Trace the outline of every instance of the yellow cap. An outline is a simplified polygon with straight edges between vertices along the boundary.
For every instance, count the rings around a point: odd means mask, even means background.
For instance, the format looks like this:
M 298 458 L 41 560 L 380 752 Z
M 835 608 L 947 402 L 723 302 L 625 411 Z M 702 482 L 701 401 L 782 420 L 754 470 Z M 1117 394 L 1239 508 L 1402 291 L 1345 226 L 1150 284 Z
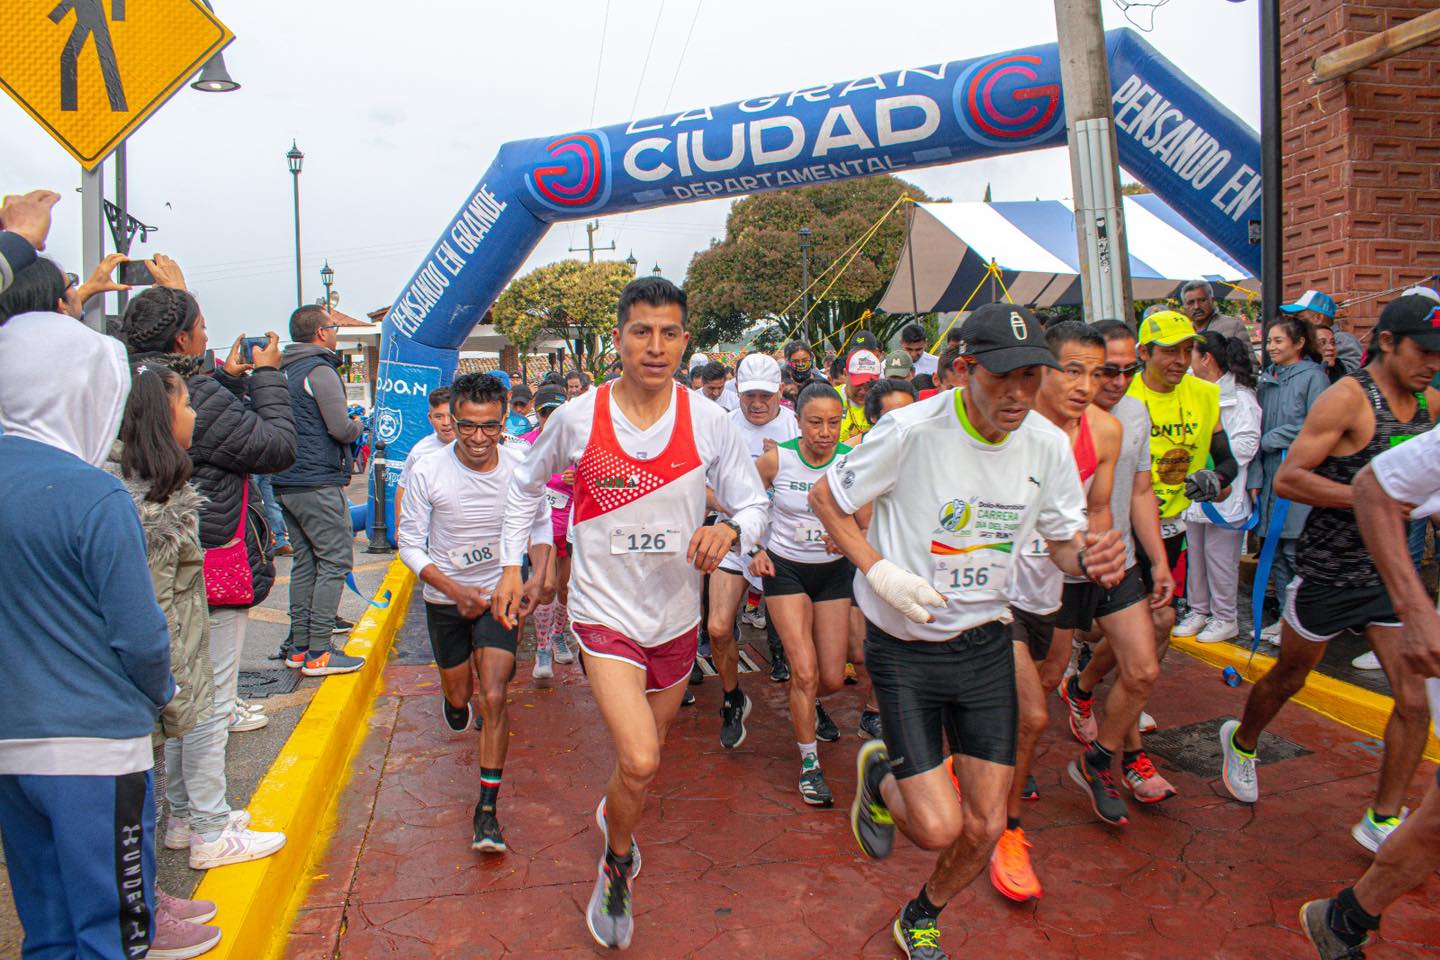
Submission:
M 1139 335 L 1139 344 L 1158 344 L 1164 346 L 1173 346 L 1198 337 L 1190 319 L 1183 314 L 1173 310 L 1164 310 L 1152 314 L 1141 321 Z

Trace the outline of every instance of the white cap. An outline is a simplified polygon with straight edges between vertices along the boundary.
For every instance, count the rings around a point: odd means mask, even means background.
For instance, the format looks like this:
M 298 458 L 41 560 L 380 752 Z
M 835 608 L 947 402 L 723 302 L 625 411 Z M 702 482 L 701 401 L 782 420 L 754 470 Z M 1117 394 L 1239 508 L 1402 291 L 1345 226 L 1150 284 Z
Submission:
M 741 360 L 736 372 L 736 388 L 738 393 L 757 391 L 774 394 L 780 390 L 782 379 L 780 366 L 774 358 L 768 355 L 756 353 L 748 355 Z
M 710 362 L 708 356 L 702 353 L 694 353 L 690 359 L 688 369 L 692 371 L 698 367 Z
M 1440 302 L 1440 293 L 1433 288 L 1426 286 L 1413 286 L 1403 291 L 1402 296 L 1417 295 L 1423 296 L 1435 301 Z

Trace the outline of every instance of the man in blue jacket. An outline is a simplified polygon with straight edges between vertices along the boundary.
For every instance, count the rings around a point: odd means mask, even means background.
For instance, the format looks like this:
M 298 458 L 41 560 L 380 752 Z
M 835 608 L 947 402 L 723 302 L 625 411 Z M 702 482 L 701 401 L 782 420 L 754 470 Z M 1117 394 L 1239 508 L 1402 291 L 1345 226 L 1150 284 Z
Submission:
M 161 708 L 174 696 L 166 621 L 154 597 L 139 517 L 122 482 L 99 468 L 117 434 L 131 379 L 121 344 L 56 313 L 27 313 L 9 319 L 0 332 L 0 537 L 6 572 L 0 579 L 0 776 L 0 831 L 16 907 L 25 931 L 23 956 L 129 958 L 145 955 L 151 943 L 155 869 L 151 733 Z M 43 372 L 64 369 L 68 378 L 58 385 Z

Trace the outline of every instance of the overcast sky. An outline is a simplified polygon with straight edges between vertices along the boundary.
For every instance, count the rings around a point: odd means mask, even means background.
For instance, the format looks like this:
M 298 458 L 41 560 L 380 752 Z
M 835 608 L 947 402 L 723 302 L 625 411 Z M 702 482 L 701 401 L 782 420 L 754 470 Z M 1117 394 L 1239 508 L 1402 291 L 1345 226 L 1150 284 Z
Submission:
M 275 328 L 282 334 L 295 298 L 291 179 L 284 156 L 294 138 L 306 156 L 300 183 L 305 295 L 310 302 L 322 294 L 318 270 L 328 257 L 343 311 L 357 316 L 389 304 L 504 143 L 896 69 L 999 52 L 1056 39 L 1050 0 L 790 3 L 769 0 L 620 0 L 604 0 L 550 0 L 547 4 L 442 0 L 214 0 L 215 11 L 237 35 L 225 55 L 240 91 L 219 96 L 184 89 L 129 140 L 131 212 L 160 230 L 139 253 L 163 252 L 181 261 L 216 341 Z M 1244 120 L 1258 129 L 1257 8 L 1253 0 L 1174 0 L 1155 10 L 1150 43 Z M 26 114 L 0 95 L 0 190 L 11 193 L 43 185 L 63 192 L 49 250 L 66 268 L 79 272 L 79 167 Z M 632 249 L 644 273 L 656 264 L 679 281 L 693 253 L 722 235 L 729 201 L 709 201 L 602 219 L 597 241 L 618 248 L 601 256 L 623 259 Z M 989 182 L 995 199 L 1065 198 L 1071 191 L 1066 152 L 1058 149 L 909 173 L 930 194 L 978 200 Z M 526 268 L 566 257 L 586 240 L 581 224 L 557 225 L 534 252 Z M 1125 12 L 1106 0 L 1106 28 L 1128 25 Z M 1130 15 L 1148 27 L 1150 9 L 1131 7 Z

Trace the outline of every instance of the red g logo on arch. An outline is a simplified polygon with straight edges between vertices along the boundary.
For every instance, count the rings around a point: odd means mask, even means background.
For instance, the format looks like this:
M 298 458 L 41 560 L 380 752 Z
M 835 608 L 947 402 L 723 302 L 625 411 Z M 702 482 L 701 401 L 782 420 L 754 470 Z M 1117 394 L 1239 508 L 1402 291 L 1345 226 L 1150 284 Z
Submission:
M 1043 79 L 1038 68 L 1044 65 L 1043 57 L 1030 54 L 1014 54 L 973 64 L 958 79 L 952 95 L 953 109 L 962 128 L 974 141 L 996 147 L 1010 147 L 1037 144 L 1063 132 L 1064 121 L 1057 65 L 1052 68 L 1057 75 Z
M 526 187 L 534 199 L 550 209 L 568 213 L 582 213 L 600 208 L 608 202 L 610 194 L 610 151 L 608 141 L 603 132 L 597 130 L 577 133 L 558 138 L 545 145 L 546 158 L 532 166 L 524 178 Z

